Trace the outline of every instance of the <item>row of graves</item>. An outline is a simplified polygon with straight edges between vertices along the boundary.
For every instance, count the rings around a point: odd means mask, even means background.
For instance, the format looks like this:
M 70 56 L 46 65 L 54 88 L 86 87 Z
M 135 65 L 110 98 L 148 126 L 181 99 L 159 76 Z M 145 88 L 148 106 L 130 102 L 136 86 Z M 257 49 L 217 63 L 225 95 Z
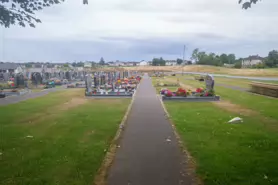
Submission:
M 197 88 L 194 92 L 194 90 L 182 88 L 180 85 L 179 80 L 175 83 L 171 83 L 167 84 L 159 83 L 157 85 L 164 88 L 161 89 L 160 93 L 163 101 L 178 101 L 197 102 L 218 101 L 220 101 L 220 96 L 216 95 L 214 88 L 214 83 L 215 85 L 214 79 L 212 75 L 206 75 L 204 79 L 205 84 L 205 88 Z M 177 90 L 171 90 L 175 88 Z
M 4 98 L 7 96 L 18 96 L 26 94 L 29 92 L 28 85 L 28 80 L 24 74 L 22 73 L 12 74 L 5 73 L 1 74 L 3 75 L 5 79 L 1 81 L 0 88 L 0 98 Z
M 95 97 L 99 98 L 104 97 L 132 97 L 134 94 L 141 80 L 141 76 L 135 71 L 116 71 L 112 72 L 102 72 L 94 73 L 93 75 L 89 75 L 89 73 L 86 77 L 85 84 L 86 89 L 85 90 L 85 96 L 90 97 Z
M 3 98 L 7 96 L 16 96 L 23 95 L 27 93 L 31 92 L 30 89 L 35 88 L 39 88 L 41 87 L 45 89 L 52 88 L 56 87 L 54 86 L 59 86 L 67 84 L 73 81 L 78 81 L 83 82 L 81 81 L 85 79 L 86 73 L 87 72 L 81 71 L 83 72 L 67 71 L 55 72 L 51 73 L 45 72 L 30 72 L 26 71 L 28 72 L 14 73 L 1 73 L 0 76 L 1 81 L 0 86 L 0 98 Z

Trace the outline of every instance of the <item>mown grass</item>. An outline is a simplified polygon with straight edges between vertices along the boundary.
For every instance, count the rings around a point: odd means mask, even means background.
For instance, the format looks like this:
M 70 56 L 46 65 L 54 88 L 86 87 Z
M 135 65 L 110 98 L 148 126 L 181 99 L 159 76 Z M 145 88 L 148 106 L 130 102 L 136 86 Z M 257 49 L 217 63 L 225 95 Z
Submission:
M 157 86 L 157 81 L 158 81 L 165 84 L 170 83 L 168 84 L 173 84 L 173 82 L 171 82 L 167 81 L 167 78 L 163 79 L 165 78 L 152 77 L 152 84 L 156 90 L 156 93 L 159 94 L 162 88 L 163 89 L 167 88 L 167 89 L 172 91 L 173 91 L 173 92 L 177 90 L 179 88 L 178 86 L 172 87 L 174 86 L 168 86 L 170 87 L 166 86 Z
M 0 143 L 0 167 L 0 184 L 7 185 L 17 185 L 21 184 L 36 185 L 48 184 L 65 185 L 72 184 L 77 185 L 92 184 L 97 171 L 100 166 L 106 150 L 115 134 L 119 124 L 126 110 L 130 100 L 126 99 L 108 100 L 79 100 L 84 103 L 71 107 L 70 99 L 74 97 L 83 96 L 83 91 L 77 90 L 72 91 L 56 92 L 42 97 L 11 105 L 0 107 L 1 116 Z M 69 105 L 64 103 L 69 101 Z
M 197 174 L 203 179 L 205 185 L 253 185 L 257 184 L 264 185 L 269 185 L 278 184 L 278 172 L 277 168 L 278 162 L 277 158 L 278 144 L 278 138 L 277 131 L 272 130 L 264 125 L 257 117 L 249 117 L 243 116 L 244 123 L 238 124 L 229 124 L 226 122 L 236 115 L 223 110 L 214 106 L 210 103 L 195 103 L 173 102 L 166 102 L 166 107 L 169 112 L 179 134 L 186 147 L 196 161 Z
M 241 91 L 219 86 L 215 86 L 215 88 L 216 94 L 220 95 L 222 100 L 227 100 L 233 103 L 244 106 L 245 107 L 258 112 L 267 117 L 273 118 L 278 120 L 278 116 L 277 112 L 278 108 L 278 99 L 273 98 L 259 95 Z M 205 87 L 205 82 L 201 82 L 194 80 L 189 80 L 180 78 L 180 82 L 193 87 Z

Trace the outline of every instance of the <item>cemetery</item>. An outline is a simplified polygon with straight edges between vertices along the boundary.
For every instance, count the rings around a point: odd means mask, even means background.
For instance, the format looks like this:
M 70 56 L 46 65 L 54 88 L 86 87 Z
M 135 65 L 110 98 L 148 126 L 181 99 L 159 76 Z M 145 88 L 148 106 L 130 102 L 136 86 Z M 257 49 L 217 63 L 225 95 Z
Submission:
M 94 73 L 94 75 L 87 74 L 86 77 L 85 86 L 86 84 L 85 96 L 90 97 L 132 97 L 137 88 L 138 84 L 140 83 L 141 77 L 142 76 L 139 76 L 137 72 L 133 71 L 115 71 L 113 72 L 100 72 Z
M 43 65 L 41 69 L 40 68 L 32 69 L 19 68 L 20 70 L 10 72 L 3 70 L 0 72 L 0 97 L 3 98 L 9 96 L 18 96 L 23 95 L 32 91 L 33 90 L 40 90 L 53 88 L 75 82 L 75 83 L 79 83 L 75 86 L 79 87 L 83 86 L 83 89 L 85 86 L 83 82 L 82 86 L 82 80 L 84 81 L 84 78 L 87 72 L 85 71 L 64 70 L 60 70 L 52 71 L 45 66 L 47 65 Z
M 172 90 L 168 88 L 164 88 L 160 90 L 161 97 L 163 101 L 184 101 L 197 102 L 216 101 L 220 101 L 220 96 L 216 95 L 214 89 L 214 80 L 212 76 L 211 75 L 207 75 L 205 78 L 206 89 L 200 88 L 198 88 L 194 91 L 190 89 L 187 89 L 180 87 L 173 91 Z M 179 84 L 179 83 L 180 82 L 176 83 Z
M 0 98 L 3 98 L 9 96 L 18 96 L 23 95 L 29 92 L 27 81 L 27 80 L 22 73 L 17 73 L 19 74 L 16 74 L 10 78 L 8 76 L 4 77 L 7 78 L 7 79 L 6 83 L 1 83 L 0 86 Z

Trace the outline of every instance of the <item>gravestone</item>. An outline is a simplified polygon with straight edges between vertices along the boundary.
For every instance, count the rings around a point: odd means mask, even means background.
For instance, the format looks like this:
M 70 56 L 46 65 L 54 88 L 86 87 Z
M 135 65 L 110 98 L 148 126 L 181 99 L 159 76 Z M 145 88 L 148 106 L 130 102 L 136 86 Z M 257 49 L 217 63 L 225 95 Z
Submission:
M 94 77 L 94 86 L 96 89 L 97 85 L 97 79 L 95 75 Z
M 91 85 L 92 87 L 92 79 L 90 75 L 87 75 L 86 78 L 86 82 L 85 80 L 86 85 L 86 89 L 88 93 L 91 92 L 92 92 Z
M 207 90 L 213 90 L 214 88 L 214 79 L 212 75 L 206 75 L 205 79 L 206 87 Z
M 4 82 L 5 81 L 9 81 L 9 73 L 3 73 Z

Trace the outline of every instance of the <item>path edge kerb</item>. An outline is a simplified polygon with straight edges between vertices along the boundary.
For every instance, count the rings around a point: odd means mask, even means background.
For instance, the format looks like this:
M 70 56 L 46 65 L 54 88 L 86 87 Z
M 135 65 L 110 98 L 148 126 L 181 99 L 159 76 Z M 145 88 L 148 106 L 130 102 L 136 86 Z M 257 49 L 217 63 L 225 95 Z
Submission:
M 135 92 L 132 97 L 131 101 L 123 117 L 115 136 L 114 137 L 103 160 L 101 165 L 98 171 L 96 176 L 95 176 L 93 181 L 93 185 L 105 185 L 107 184 L 106 181 L 108 175 L 108 171 L 112 164 L 114 160 L 116 151 L 117 149 L 117 145 L 120 139 L 127 121 L 128 116 L 132 108 L 136 95 L 141 83 L 143 78 L 142 78 L 139 83 Z
M 157 99 L 158 98 L 165 113 L 165 116 L 167 120 L 168 120 L 171 125 L 176 138 L 177 138 L 178 143 L 180 148 L 182 152 L 185 156 L 185 161 L 184 161 L 187 165 L 187 174 L 193 177 L 194 177 L 194 184 L 198 185 L 202 185 L 204 184 L 201 179 L 197 176 L 196 171 L 196 163 L 194 159 L 191 155 L 189 151 L 187 150 L 186 145 L 182 142 L 181 138 L 178 133 L 173 121 L 171 118 L 171 117 L 164 104 L 160 95 L 157 95 Z

